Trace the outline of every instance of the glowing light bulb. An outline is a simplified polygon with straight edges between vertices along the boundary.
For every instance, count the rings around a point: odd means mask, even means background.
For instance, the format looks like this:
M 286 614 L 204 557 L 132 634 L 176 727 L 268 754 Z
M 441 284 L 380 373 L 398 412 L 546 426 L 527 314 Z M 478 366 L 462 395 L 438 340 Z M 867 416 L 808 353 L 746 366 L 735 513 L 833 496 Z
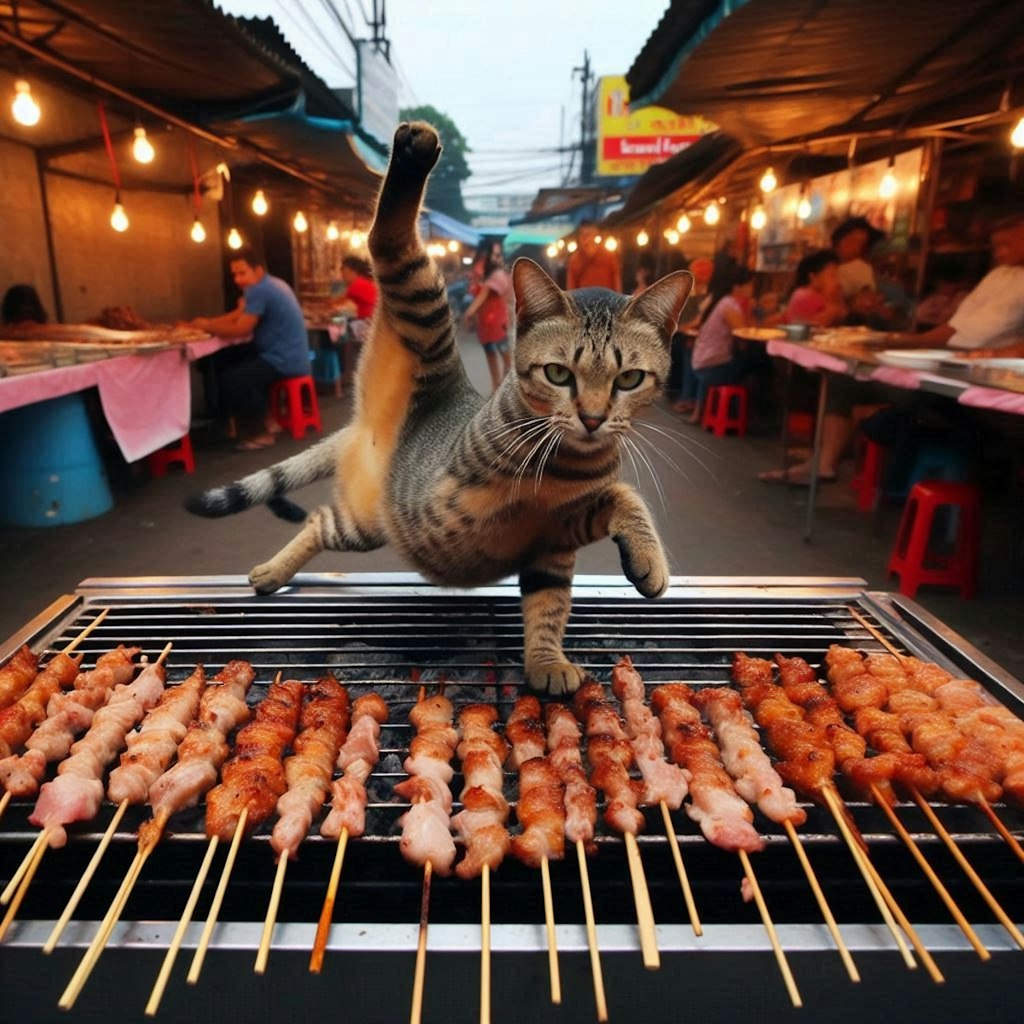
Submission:
M 760 180 L 759 186 L 762 192 L 769 193 L 775 189 L 778 183 L 773 168 L 769 167 Z
M 296 232 L 303 233 L 308 230 L 308 222 L 302 210 L 296 212 L 293 221 L 293 226 Z
M 558 239 L 556 245 L 559 250 L 563 250 L 566 246 L 565 239 Z
M 269 205 L 263 190 L 259 188 L 254 195 L 251 204 L 251 208 L 256 215 L 262 217 L 268 213 Z
M 1016 148 L 1024 148 L 1024 115 L 1018 121 L 1012 132 L 1010 137 L 1012 145 Z
M 605 239 L 604 244 L 606 250 L 613 252 L 617 249 L 618 245 L 617 239 L 611 236 Z
M 890 199 L 895 196 L 898 190 L 898 181 L 893 170 L 892 164 L 890 164 L 885 173 L 879 185 L 879 196 L 884 199 Z
M 350 247 L 355 248 L 360 248 L 364 243 L 364 238 L 363 233 L 357 230 L 353 230 L 350 236 L 349 241 Z
M 135 160 L 140 163 L 145 164 L 151 163 L 155 157 L 155 150 L 148 138 L 144 127 L 139 126 L 134 129 L 134 139 L 132 145 L 132 153 Z
M 802 196 L 797 206 L 797 217 L 801 220 L 806 220 L 811 216 L 812 210 L 812 206 L 810 201 L 806 196 Z
M 692 227 L 690 219 L 686 213 L 683 213 L 679 218 L 676 224 L 676 231 L 681 234 L 687 233 Z
M 758 231 L 764 228 L 767 222 L 767 214 L 763 207 L 759 206 L 754 209 L 751 216 L 750 223 L 753 230 Z
M 721 215 L 718 202 L 711 202 L 704 211 L 704 220 L 707 225 L 714 225 L 719 222 Z
M 227 243 L 230 248 L 234 250 L 242 249 L 243 243 L 243 239 L 236 227 L 232 227 L 229 232 L 227 238 Z
M 636 244 L 641 247 L 646 246 L 649 242 L 649 234 L 644 230 L 642 228 L 636 237 Z
M 570 241 L 567 245 L 567 249 L 570 254 L 575 252 L 578 247 L 576 241 Z
M 332 221 L 328 225 L 326 229 L 326 238 L 330 241 L 337 241 L 340 237 L 340 232 L 336 224 Z
M 454 254 L 460 252 L 461 246 L 459 242 L 455 240 L 450 240 L 447 244 L 447 248 L 450 253 Z
M 118 196 L 116 200 L 110 219 L 111 226 L 116 232 L 123 233 L 129 228 L 129 220 L 123 206 Z
M 666 233 L 666 238 L 671 245 L 675 245 L 679 243 L 680 239 L 680 233 L 673 229 L 669 229 Z
M 193 223 L 190 234 L 193 241 L 198 244 L 203 243 L 206 239 L 206 232 L 201 222 L 197 216 Z
M 32 95 L 30 85 L 27 81 L 19 79 L 15 83 L 16 96 L 11 105 L 12 114 L 17 123 L 27 127 L 35 126 L 41 118 L 41 110 L 38 103 Z
M 546 255 L 550 258 L 554 258 L 557 256 L 558 250 L 554 244 L 551 244 L 546 247 Z

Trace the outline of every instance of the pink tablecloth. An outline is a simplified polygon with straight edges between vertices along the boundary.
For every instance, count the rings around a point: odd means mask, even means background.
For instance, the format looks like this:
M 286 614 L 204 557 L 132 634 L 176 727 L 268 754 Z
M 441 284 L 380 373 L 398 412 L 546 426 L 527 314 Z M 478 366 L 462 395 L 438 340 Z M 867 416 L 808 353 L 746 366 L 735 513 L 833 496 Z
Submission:
M 1024 394 L 995 389 L 990 387 L 972 386 L 965 389 L 958 398 L 959 403 L 969 406 L 1006 412 L 1024 416 Z
M 784 358 L 807 369 L 816 370 L 825 370 L 844 374 L 848 372 L 848 364 L 843 360 L 817 349 L 812 348 L 805 344 L 782 340 L 772 340 L 767 343 L 767 351 L 769 355 Z
M 0 379 L 0 412 L 58 397 L 93 387 L 98 388 L 103 409 L 112 433 L 127 461 L 135 461 L 182 437 L 189 430 L 191 406 L 189 363 L 237 341 L 212 338 L 207 340 L 152 353 L 130 355 Z

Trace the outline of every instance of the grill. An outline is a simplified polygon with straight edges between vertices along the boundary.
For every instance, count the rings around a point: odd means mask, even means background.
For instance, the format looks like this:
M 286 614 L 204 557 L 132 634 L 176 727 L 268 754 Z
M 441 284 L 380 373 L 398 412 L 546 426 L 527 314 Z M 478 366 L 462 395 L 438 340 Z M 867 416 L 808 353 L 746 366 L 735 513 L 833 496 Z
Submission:
M 276 673 L 311 681 L 330 670 L 354 697 L 374 690 L 387 696 L 392 716 L 381 737 L 381 759 L 369 783 L 368 835 L 349 844 L 323 975 L 312 977 L 305 970 L 336 844 L 312 834 L 289 869 L 267 974 L 257 979 L 251 972 L 274 873 L 268 825 L 242 845 L 198 989 L 183 980 L 219 871 L 212 871 L 159 1014 L 168 1021 L 231 1015 L 247 1020 L 324 1011 L 378 1022 L 405 1019 L 409 1009 L 422 877 L 400 857 L 395 821 L 407 807 L 390 796 L 408 746 L 407 714 L 420 685 L 442 681 L 454 704 L 496 702 L 503 719 L 523 689 L 518 590 L 509 584 L 455 596 L 407 575 L 305 575 L 274 597 L 256 599 L 242 578 L 92 579 L 53 604 L 0 647 L 1 660 L 23 642 L 52 653 L 70 641 L 105 607 L 110 615 L 83 644 L 86 665 L 119 642 L 138 645 L 152 657 L 170 640 L 169 681 L 181 681 L 200 660 L 211 674 L 233 657 L 248 659 L 258 672 L 249 703 L 259 700 Z M 912 803 L 896 809 L 998 963 L 981 963 L 880 810 L 846 795 L 880 873 L 948 979 L 935 986 L 923 970 L 907 971 L 829 814 L 812 804 L 800 835 L 864 980 L 851 986 L 786 834 L 758 814 L 756 823 L 769 842 L 753 864 L 810 1014 L 861 1022 L 866 1012 L 891 1013 L 894 998 L 913 1008 L 912 1019 L 1006 1019 L 1020 1003 L 1016 947 Z M 617 578 L 579 577 L 566 645 L 571 657 L 604 682 L 621 654 L 630 654 L 646 682 L 685 681 L 696 687 L 728 683 L 731 654 L 802 656 L 817 666 L 831 642 L 874 653 L 884 648 L 850 611 L 853 606 L 897 648 L 978 681 L 1023 717 L 1024 687 L 914 603 L 895 595 L 868 593 L 859 579 L 678 578 L 663 599 L 645 602 Z M 738 1009 L 779 1016 L 792 1011 L 755 907 L 740 900 L 740 860 L 708 844 L 682 812 L 673 819 L 706 934 L 698 940 L 690 927 L 658 809 L 639 838 L 658 927 L 661 971 L 642 970 L 624 844 L 604 831 L 589 867 L 611 1019 L 632 1014 L 659 1021 L 698 1011 L 705 1020 L 734 1020 Z M 95 822 L 71 827 L 68 848 L 47 856 L 0 953 L 0 976 L 8 1019 L 48 1017 L 135 853 L 135 831 L 148 812 L 130 808 L 58 949 L 46 960 L 38 954 L 113 814 L 108 805 Z M 593 1004 L 580 884 L 574 856 L 552 866 L 564 1005 L 550 1005 L 540 876 L 508 858 L 491 882 L 494 1020 L 593 1020 Z M 106 952 L 73 1012 L 80 1019 L 141 1014 L 206 846 L 201 809 L 177 816 L 148 864 Z M 479 883 L 434 879 L 424 1019 L 454 1021 L 476 1019 L 478 993 Z M 970 807 L 934 805 L 941 819 L 1014 921 L 1024 918 L 1024 868 L 984 816 Z M 26 822 L 32 805 L 15 801 L 0 822 L 0 877 L 9 878 L 37 831 Z M 999 806 L 996 811 L 1019 838 L 1024 822 L 1018 809 Z

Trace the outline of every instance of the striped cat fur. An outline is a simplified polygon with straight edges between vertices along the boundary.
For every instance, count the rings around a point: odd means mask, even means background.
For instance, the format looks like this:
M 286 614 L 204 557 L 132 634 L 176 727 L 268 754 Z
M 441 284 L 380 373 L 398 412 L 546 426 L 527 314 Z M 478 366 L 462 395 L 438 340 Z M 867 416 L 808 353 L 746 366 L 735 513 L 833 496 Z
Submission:
M 537 264 L 521 258 L 512 269 L 517 318 L 513 370 L 490 399 L 484 401 L 468 380 L 461 361 L 443 277 L 424 250 L 416 225 L 426 182 L 441 153 L 439 137 L 429 124 L 412 122 L 398 127 L 368 243 L 381 298 L 358 367 L 352 420 L 345 428 L 291 459 L 189 500 L 189 510 L 213 518 L 281 499 L 284 494 L 333 474 L 337 483 L 333 503 L 314 510 L 297 536 L 269 561 L 252 569 L 250 580 L 259 593 L 275 592 L 322 549 L 367 551 L 391 544 L 428 580 L 450 587 L 474 587 L 518 574 L 522 596 L 525 666 L 530 685 L 556 694 L 575 691 L 585 674 L 562 653 L 577 549 L 609 536 L 619 547 L 624 573 L 642 595 L 655 598 L 669 585 L 667 561 L 648 508 L 636 491 L 620 481 L 620 446 L 633 418 L 652 402 L 668 372 L 670 338 L 693 281 L 688 272 L 673 273 L 633 299 L 601 289 L 562 292 Z

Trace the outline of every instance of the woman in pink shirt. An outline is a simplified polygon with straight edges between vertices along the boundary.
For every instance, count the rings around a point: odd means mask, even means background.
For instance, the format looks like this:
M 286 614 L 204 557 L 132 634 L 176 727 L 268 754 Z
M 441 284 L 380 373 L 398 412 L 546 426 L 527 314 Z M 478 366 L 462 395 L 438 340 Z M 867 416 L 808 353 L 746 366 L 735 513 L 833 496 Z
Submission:
M 783 322 L 823 327 L 832 326 L 844 316 L 845 310 L 841 294 L 838 271 L 839 263 L 837 255 L 831 250 L 819 250 L 804 257 L 798 265 L 796 273 L 796 286 L 789 300 L 783 318 Z

